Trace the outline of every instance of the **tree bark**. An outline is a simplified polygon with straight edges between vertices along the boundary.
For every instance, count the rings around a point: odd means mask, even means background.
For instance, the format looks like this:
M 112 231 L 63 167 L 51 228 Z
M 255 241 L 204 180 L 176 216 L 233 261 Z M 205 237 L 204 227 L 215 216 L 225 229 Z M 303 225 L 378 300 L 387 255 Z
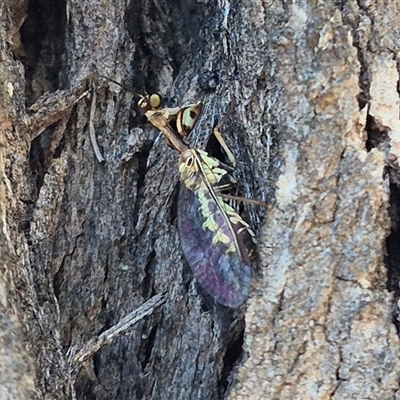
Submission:
M 400 138 L 398 76 L 400 10 L 396 2 L 369 1 L 309 2 L 254 1 L 250 2 L 171 1 L 97 2 L 90 0 L 10 0 L 0 4 L 1 59 L 0 118 L 1 133 L 0 172 L 1 241 L 0 296 L 0 399 L 350 399 L 397 399 L 400 378 L 398 328 L 399 263 L 398 240 L 399 203 L 398 164 Z M 181 251 L 176 221 L 178 189 L 177 153 L 167 147 L 164 138 L 133 109 L 138 97 L 105 78 L 116 80 L 137 93 L 161 92 L 167 105 L 177 106 L 202 100 L 203 115 L 190 140 L 205 144 L 214 125 L 229 116 L 221 131 L 239 163 L 234 174 L 240 195 L 268 202 L 268 211 L 245 204 L 240 209 L 258 232 L 259 242 L 251 295 L 244 309 L 229 311 L 204 298 L 192 278 Z M 219 150 L 210 142 L 207 151 Z

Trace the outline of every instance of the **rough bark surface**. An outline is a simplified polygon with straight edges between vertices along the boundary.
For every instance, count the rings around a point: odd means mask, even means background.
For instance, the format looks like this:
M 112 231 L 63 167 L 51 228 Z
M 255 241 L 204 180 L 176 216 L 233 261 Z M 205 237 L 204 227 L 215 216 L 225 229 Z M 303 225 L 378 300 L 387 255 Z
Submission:
M 0 3 L 0 128 L 0 205 L 1 209 L 0 328 L 0 399 L 326 399 L 397 399 L 400 375 L 397 309 L 400 253 L 398 249 L 400 130 L 398 84 L 399 77 L 400 9 L 396 2 L 370 1 L 283 2 L 275 1 L 230 2 L 149 0 L 101 2 L 90 0 L 10 0 Z M 199 100 L 204 102 L 203 116 L 192 138 L 205 143 L 212 127 L 233 109 L 222 131 L 238 162 L 236 176 L 239 194 L 269 203 L 267 215 L 259 208 L 244 204 L 242 210 L 259 232 L 259 254 L 252 292 L 246 308 L 229 313 L 202 299 L 183 258 L 176 224 L 178 183 L 177 156 L 153 128 L 134 111 L 135 95 L 102 77 L 106 76 L 131 87 L 137 93 L 159 91 L 170 105 L 180 105 Z M 76 354 L 98 337 L 110 339 L 92 354 L 77 359 Z M 133 311 L 136 323 L 123 321 L 123 334 L 110 333 L 114 326 Z M 94 133 L 104 162 L 97 161 L 90 138 Z M 164 292 L 155 306 L 145 302 Z

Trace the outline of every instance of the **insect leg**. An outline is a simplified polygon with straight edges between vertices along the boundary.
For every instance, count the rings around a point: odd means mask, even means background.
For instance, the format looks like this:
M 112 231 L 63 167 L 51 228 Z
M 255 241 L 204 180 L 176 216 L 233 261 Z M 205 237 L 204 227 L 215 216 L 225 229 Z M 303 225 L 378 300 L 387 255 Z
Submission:
M 236 168 L 236 160 L 235 158 L 222 137 L 220 130 L 221 126 L 224 124 L 231 114 L 231 112 L 227 114 L 226 114 L 224 118 L 219 122 L 215 128 L 214 127 L 213 133 L 215 137 L 218 141 L 221 146 L 224 150 L 230 161 L 233 167 L 233 169 Z
M 253 204 L 259 206 L 263 207 L 267 209 L 268 209 L 268 204 L 264 202 L 256 200 L 249 199 L 244 197 L 240 197 L 222 193 L 219 195 L 224 199 L 228 199 L 238 201 L 245 203 Z

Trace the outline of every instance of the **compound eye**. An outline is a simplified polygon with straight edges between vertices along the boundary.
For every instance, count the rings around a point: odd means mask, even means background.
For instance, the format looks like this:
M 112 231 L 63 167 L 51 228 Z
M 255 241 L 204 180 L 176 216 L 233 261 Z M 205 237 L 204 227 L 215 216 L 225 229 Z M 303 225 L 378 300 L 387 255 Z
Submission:
M 162 103 L 162 98 L 160 94 L 156 93 L 149 96 L 149 102 L 150 106 L 154 109 L 157 109 L 161 107 Z

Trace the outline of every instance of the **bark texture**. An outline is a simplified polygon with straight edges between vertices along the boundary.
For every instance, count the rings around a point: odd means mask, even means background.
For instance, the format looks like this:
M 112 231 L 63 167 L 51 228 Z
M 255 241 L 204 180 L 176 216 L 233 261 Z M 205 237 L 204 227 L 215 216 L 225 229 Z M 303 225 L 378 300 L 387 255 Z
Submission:
M 0 4 L 0 128 L 0 214 L 0 398 L 9 399 L 387 399 L 397 398 L 400 376 L 398 328 L 399 263 L 398 228 L 400 133 L 398 83 L 399 78 L 400 8 L 395 2 L 371 1 L 282 2 L 278 1 L 183 1 L 153 0 L 98 2 L 91 0 L 9 0 Z M 178 185 L 177 154 L 166 146 L 165 140 L 134 111 L 135 95 L 102 77 L 106 76 L 129 86 L 137 93 L 160 91 L 169 106 L 203 100 L 203 116 L 191 140 L 205 143 L 213 126 L 233 109 L 222 131 L 239 164 L 235 173 L 239 194 L 269 203 L 267 215 L 260 208 L 244 205 L 241 210 L 259 231 L 259 253 L 251 296 L 245 308 L 230 313 L 202 299 L 182 256 L 176 222 Z M 95 135 L 103 162 L 96 157 L 91 140 Z M 211 142 L 208 151 L 219 151 Z

